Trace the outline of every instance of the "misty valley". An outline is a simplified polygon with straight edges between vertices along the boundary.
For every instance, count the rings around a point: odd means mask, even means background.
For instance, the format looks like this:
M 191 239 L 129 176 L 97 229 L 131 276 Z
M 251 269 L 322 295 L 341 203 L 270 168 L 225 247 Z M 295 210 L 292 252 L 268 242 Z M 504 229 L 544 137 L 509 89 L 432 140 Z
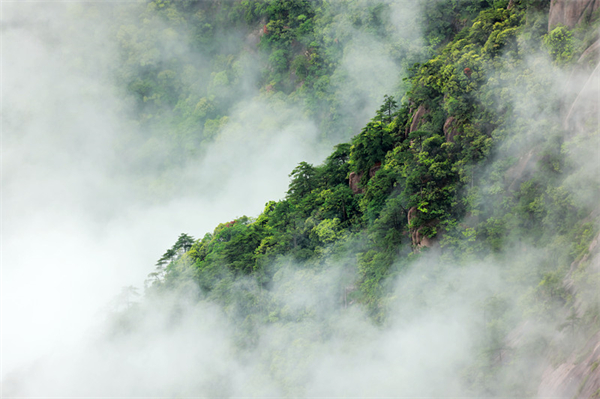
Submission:
M 7 2 L 0 4 L 2 16 L 2 381 L 2 398 L 152 397 L 523 397 L 600 398 L 600 0 L 137 0 L 129 2 Z

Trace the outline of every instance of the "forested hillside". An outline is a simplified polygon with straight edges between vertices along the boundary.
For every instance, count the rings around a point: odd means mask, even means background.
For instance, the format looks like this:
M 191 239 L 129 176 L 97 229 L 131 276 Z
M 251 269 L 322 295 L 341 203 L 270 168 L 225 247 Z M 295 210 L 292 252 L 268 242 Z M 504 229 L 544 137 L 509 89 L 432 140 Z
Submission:
M 346 273 L 336 284 L 343 294 L 338 307 L 363 306 L 377 324 L 384 325 L 394 316 L 392 304 L 408 294 L 394 286 L 410 270 L 419 267 L 427 280 L 482 262 L 499 264 L 506 286 L 477 303 L 484 313 L 477 361 L 465 368 L 468 384 L 475 392 L 533 395 L 541 380 L 541 359 L 548 353 L 565 357 L 582 347 L 570 347 L 574 334 L 588 339 L 598 329 L 597 271 L 586 261 L 597 233 L 598 181 L 595 176 L 598 143 L 597 102 L 579 98 L 583 89 L 594 89 L 586 79 L 597 65 L 597 53 L 585 52 L 599 39 L 595 14 L 572 28 L 560 23 L 548 27 L 549 6 L 546 2 L 512 2 L 430 3 L 425 14 L 442 13 L 444 19 L 426 18 L 428 43 L 420 51 L 431 58 L 412 67 L 404 83 L 408 89 L 403 97 L 385 96 L 378 111 L 350 142 L 339 144 L 321 166 L 301 162 L 290 174 L 291 181 L 285 200 L 267 202 L 264 212 L 255 218 L 241 217 L 223 224 L 197 241 L 184 234 L 157 264 L 157 271 L 151 275 L 150 291 L 177 290 L 193 281 L 200 287 L 200 299 L 246 307 L 246 329 L 257 323 L 290 323 L 289 318 L 312 318 L 312 313 L 292 316 L 270 300 L 270 290 L 285 264 L 293 263 L 300 274 L 324 274 L 334 263 Z M 306 4 L 272 3 L 268 7 L 260 45 L 271 50 L 266 90 L 283 90 L 303 98 L 307 112 L 330 111 L 322 119 L 334 124 L 339 120 L 329 97 L 319 94 L 320 83 L 329 77 L 338 37 L 332 43 L 315 29 L 324 23 Z M 526 380 L 506 382 L 504 375 L 524 367 L 523 358 L 536 365 Z M 528 334 L 518 331 L 533 320 L 552 324 L 556 330 Z M 248 23 L 260 19 L 260 3 L 240 3 Z M 367 22 L 376 34 L 388 35 L 376 6 Z M 240 297 L 238 281 L 249 276 L 256 289 Z M 581 376 L 589 377 L 598 363 L 597 352 L 591 362 L 585 352 L 579 356 L 593 366 Z M 528 342 L 515 344 L 506 337 L 511 333 Z M 294 79 L 303 83 L 301 87 L 290 86 Z M 588 387 L 582 380 L 578 391 Z M 410 54 L 399 59 L 410 62 Z
M 133 163 L 157 158 L 155 180 L 168 179 L 162 169 L 178 168 L 203 156 L 232 124 L 231 114 L 242 102 L 255 101 L 276 111 L 290 106 L 318 128 L 318 144 L 332 149 L 320 165 L 302 161 L 289 173 L 290 183 L 282 198 L 267 201 L 261 215 L 233 215 L 210 231 L 188 231 L 175 238 L 148 277 L 143 295 L 134 302 L 135 288 L 124 289 L 122 301 L 102 336 L 109 336 L 108 348 L 125 348 L 147 334 L 158 334 L 133 352 L 153 351 L 166 341 L 181 364 L 130 392 L 171 396 L 495 396 L 600 398 L 600 347 L 599 168 L 598 79 L 600 11 L 597 1 L 483 0 L 402 2 L 357 0 L 153 1 L 123 7 L 111 25 L 121 53 L 114 72 L 122 93 L 134 105 L 139 147 L 130 155 Z M 380 76 L 351 71 L 373 61 L 382 63 Z
M 140 134 L 128 133 L 121 144 L 126 149 L 133 141 L 138 147 L 128 155 L 140 168 L 155 167 L 154 184 L 162 184 L 174 176 L 165 176 L 165 170 L 180 169 L 206 155 L 206 146 L 233 131 L 242 136 L 245 132 L 235 114 L 249 112 L 263 116 L 261 136 L 272 136 L 270 129 L 285 129 L 287 124 L 268 114 L 268 109 L 277 114 L 293 112 L 297 114 L 287 119 L 309 121 L 318 128 L 317 141 L 328 147 L 349 139 L 361 129 L 385 94 L 401 97 L 409 86 L 401 80 L 415 63 L 426 60 L 488 5 L 486 1 L 465 0 L 458 4 L 429 0 L 416 4 L 407 2 L 345 1 L 160 1 L 125 5 L 112 12 L 111 32 L 120 50 L 113 72 L 120 88 L 135 110 L 131 123 Z M 84 6 L 81 13 L 86 16 L 94 13 Z M 253 110 L 245 110 L 249 103 L 255 104 Z

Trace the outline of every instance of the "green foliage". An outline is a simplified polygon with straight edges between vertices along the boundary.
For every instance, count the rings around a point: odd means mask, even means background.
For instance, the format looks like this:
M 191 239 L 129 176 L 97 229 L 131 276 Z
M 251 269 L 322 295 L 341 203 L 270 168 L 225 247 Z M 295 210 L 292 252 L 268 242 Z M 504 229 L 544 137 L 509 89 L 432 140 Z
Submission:
M 311 165 L 305 162 L 301 162 L 292 172 L 289 176 L 292 178 L 288 192 L 288 197 L 293 199 L 298 202 L 303 198 L 311 193 L 316 186 L 316 169 Z
M 556 73 L 573 59 L 578 39 L 562 26 L 546 35 L 547 20 L 537 12 L 547 6 L 538 1 L 520 1 L 507 11 L 508 1 L 432 1 L 425 1 L 430 59 L 413 67 L 405 83 L 409 89 L 401 101 L 386 95 L 379 110 L 350 142 L 339 144 L 320 166 L 302 162 L 292 170 L 286 198 L 268 203 L 256 219 L 242 217 L 219 226 L 199 241 L 184 235 L 158 260 L 154 287 L 175 287 L 184 281 L 193 281 L 209 299 L 238 306 L 273 323 L 291 319 L 289 310 L 265 306 L 260 296 L 235 288 L 245 280 L 267 293 L 280 275 L 280 265 L 291 262 L 307 276 L 326 265 L 341 264 L 353 271 L 348 279 L 352 300 L 364 307 L 375 321 L 385 323 L 393 278 L 412 266 L 425 250 L 415 237 L 429 238 L 439 252 L 440 269 L 498 261 L 506 266 L 503 277 L 515 283 L 514 291 L 490 295 L 480 303 L 484 335 L 474 344 L 480 352 L 481 372 L 473 374 L 472 384 L 486 387 L 507 349 L 504 338 L 523 316 L 549 318 L 555 308 L 574 301 L 563 282 L 572 261 L 583 262 L 576 272 L 587 277 L 584 259 L 597 232 L 588 205 L 573 194 L 571 178 L 581 166 L 567 159 L 579 138 L 569 138 L 561 128 L 559 99 L 550 99 L 542 104 L 524 104 L 522 98 L 543 98 L 554 89 L 552 79 L 536 70 L 527 53 L 543 42 L 555 61 Z M 390 32 L 389 5 L 370 3 L 367 8 L 356 2 L 277 1 L 237 2 L 228 18 L 263 25 L 260 47 L 269 63 L 261 81 L 270 91 L 281 91 L 304 106 L 306 112 L 342 129 L 352 126 L 335 97 L 336 70 L 352 28 L 383 37 Z M 227 121 L 220 104 L 239 85 L 234 58 L 220 57 L 219 67 L 210 73 L 206 96 L 175 100 L 179 69 L 169 66 L 135 78 L 130 86 L 145 110 L 177 105 L 176 110 L 202 128 L 203 137 L 214 138 Z M 361 177 L 356 194 L 349 186 L 350 173 Z M 571 331 L 581 327 L 583 320 L 567 319 Z M 152 51 L 136 62 L 152 65 Z M 512 301 L 517 302 L 522 315 L 514 315 Z M 425 111 L 417 121 L 417 110 Z
M 398 107 L 398 103 L 395 100 L 393 96 L 385 95 L 383 104 L 380 108 L 376 113 L 376 117 L 381 123 L 385 125 L 389 125 L 392 121 Z
M 551 239 L 543 233 L 549 225 L 562 234 L 568 234 L 573 225 L 564 222 L 575 216 L 576 208 L 567 191 L 559 185 L 549 185 L 547 178 L 519 181 L 520 188 L 503 197 L 498 189 L 504 182 L 500 179 L 488 189 L 479 187 L 485 171 L 505 167 L 500 163 L 488 165 L 489 156 L 498 141 L 506 138 L 503 126 L 511 110 L 497 109 L 490 98 L 503 100 L 503 91 L 496 96 L 501 83 L 487 77 L 486 69 L 511 69 L 521 60 L 521 47 L 543 34 L 534 21 L 524 29 L 526 12 L 532 9 L 521 4 L 508 11 L 502 2 L 469 2 L 459 7 L 456 2 L 426 3 L 425 15 L 444 15 L 437 25 L 429 21 L 430 40 L 440 49 L 430 60 L 412 69 L 411 86 L 400 108 L 393 96 L 386 96 L 375 116 L 350 143 L 340 144 L 321 166 L 301 162 L 291 173 L 289 189 L 284 200 L 270 203 L 255 221 L 244 218 L 222 225 L 191 248 L 188 255 L 194 260 L 198 278 L 206 289 L 214 289 L 214 280 L 241 273 L 267 276 L 265 267 L 277 257 L 288 255 L 303 263 L 320 262 L 327 256 L 335 256 L 337 244 L 366 234 L 367 242 L 359 257 L 360 285 L 365 303 L 373 306 L 394 258 L 412 244 L 410 234 L 418 229 L 421 235 L 435 239 L 440 232 L 444 233 L 443 246 L 448 253 L 460 254 L 463 260 L 483 255 L 488 251 L 501 252 L 511 241 L 509 232 L 527 232 L 531 244 Z M 385 5 L 363 10 L 351 3 L 344 5 L 315 4 L 304 1 L 239 2 L 230 13 L 247 22 L 267 18 L 260 45 L 268 55 L 271 70 L 268 80 L 283 88 L 286 84 L 283 76 L 290 71 L 310 86 L 313 94 L 322 99 L 327 96 L 330 70 L 321 62 L 333 60 L 336 44 L 325 28 L 333 23 L 332 12 L 345 9 L 354 27 L 369 29 L 375 34 L 383 33 L 386 28 Z M 209 137 L 216 136 L 227 119 L 218 118 L 217 96 L 199 98 L 190 114 L 198 121 L 205 117 L 204 134 Z M 236 78 L 232 57 L 220 57 L 220 71 L 212 73 L 211 86 L 224 91 Z M 544 159 L 552 173 L 561 173 L 560 152 L 551 144 Z M 350 171 L 361 175 L 362 195 L 355 195 L 347 184 Z M 410 131 L 414 110 L 419 103 L 428 109 L 417 130 Z M 449 117 L 453 118 L 454 138 L 446 139 L 443 129 Z M 159 269 L 179 258 L 168 252 L 158 263 Z M 411 207 L 417 211 L 409 226 L 407 218 Z M 141 84 L 137 90 L 147 96 L 149 88 Z M 165 72 L 160 76 L 167 81 L 177 75 Z M 563 37 L 555 33 L 546 37 L 555 41 Z M 460 224 L 466 215 L 468 222 Z
M 386 155 L 393 147 L 393 142 L 392 137 L 387 126 L 380 122 L 372 121 L 353 139 L 350 156 L 350 164 L 353 170 L 362 172 L 366 171 L 377 163 L 382 162 Z
M 543 37 L 543 43 L 556 64 L 559 65 L 563 65 L 569 63 L 573 57 L 574 50 L 573 46 L 572 33 L 564 26 L 558 26 Z
M 470 0 L 456 1 L 445 1 L 427 0 L 424 5 L 424 12 L 422 17 L 421 26 L 424 26 L 424 35 L 427 39 L 430 45 L 435 48 L 446 44 L 453 39 L 456 34 L 471 20 L 477 16 L 479 12 L 490 6 L 489 1 Z

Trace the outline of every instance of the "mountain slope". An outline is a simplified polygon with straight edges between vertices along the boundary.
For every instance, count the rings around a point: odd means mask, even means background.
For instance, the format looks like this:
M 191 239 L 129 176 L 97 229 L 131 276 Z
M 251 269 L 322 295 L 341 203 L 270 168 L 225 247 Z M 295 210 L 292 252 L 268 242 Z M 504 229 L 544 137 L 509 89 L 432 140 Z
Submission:
M 285 200 L 269 203 L 258 219 L 241 218 L 222 225 L 192 246 L 191 250 L 167 267 L 164 279 L 154 280 L 153 289 L 177 286 L 184 274 L 198 282 L 206 297 L 227 302 L 231 291 L 222 291 L 222 284 L 248 274 L 256 276 L 259 284 L 268 289 L 277 273 L 270 265 L 290 259 L 306 268 L 327 268 L 330 262 L 356 263 L 355 273 L 343 289 L 344 307 L 350 302 L 364 305 L 375 319 L 384 324 L 390 316 L 389 304 L 398 294 L 391 284 L 418 263 L 419 253 L 449 269 L 480 262 L 504 263 L 504 292 L 491 296 L 503 305 L 486 318 L 484 330 L 496 338 L 485 339 L 479 350 L 488 357 L 470 371 L 471 386 L 496 394 L 534 393 L 537 387 L 531 380 L 511 387 L 509 381 L 524 362 L 534 361 L 540 395 L 576 393 L 589 397 L 598 389 L 595 377 L 591 377 L 598 359 L 593 349 L 598 341 L 589 335 L 598 328 L 597 295 L 592 292 L 598 271 L 589 260 L 597 230 L 598 180 L 593 176 L 597 163 L 597 102 L 584 97 L 598 95 L 593 82 L 597 82 L 596 59 L 576 61 L 597 41 L 597 27 L 588 23 L 572 31 L 562 25 L 557 8 L 567 6 L 554 2 L 550 8 L 512 1 L 508 8 L 485 8 L 473 22 L 451 37 L 430 60 L 413 68 L 408 94 L 399 102 L 388 97 L 376 115 L 350 143 L 339 145 L 325 163 L 317 167 L 302 162 L 292 173 L 290 187 Z M 557 361 L 556 356 L 563 356 L 570 365 L 578 352 L 593 352 L 571 367 Z M 546 323 L 548 330 L 524 333 L 528 324 Z M 541 374 L 545 357 L 555 359 Z M 575 289 L 573 274 L 584 288 Z M 541 43 L 548 53 L 535 51 Z M 518 298 L 515 305 L 508 305 L 510 297 Z M 567 379 L 574 381 L 571 385 L 558 382 Z M 552 16 L 548 33 L 548 15 Z
M 155 166 L 159 174 L 212 154 L 208 150 L 244 119 L 233 116 L 244 100 L 255 104 L 245 116 L 265 107 L 303 117 L 319 126 L 320 142 L 338 143 L 319 166 L 302 161 L 291 171 L 288 190 L 283 199 L 267 202 L 261 215 L 227 220 L 199 239 L 183 233 L 156 263 L 141 301 L 134 302 L 135 288 L 125 287 L 99 337 L 73 356 L 57 378 L 42 361 L 25 385 L 10 388 L 21 396 L 60 395 L 213 396 L 307 397 L 328 396 L 559 396 L 591 398 L 600 396 L 599 220 L 598 15 L 594 1 L 424 1 L 416 5 L 407 2 L 274 0 L 270 1 L 154 1 L 130 6 L 126 25 L 117 20 L 115 34 L 123 54 L 116 71 L 123 92 L 135 105 L 141 150 L 133 159 L 161 157 Z M 237 130 L 243 143 L 276 141 L 277 123 L 258 118 L 261 129 Z M 381 63 L 381 77 L 362 74 L 362 62 Z

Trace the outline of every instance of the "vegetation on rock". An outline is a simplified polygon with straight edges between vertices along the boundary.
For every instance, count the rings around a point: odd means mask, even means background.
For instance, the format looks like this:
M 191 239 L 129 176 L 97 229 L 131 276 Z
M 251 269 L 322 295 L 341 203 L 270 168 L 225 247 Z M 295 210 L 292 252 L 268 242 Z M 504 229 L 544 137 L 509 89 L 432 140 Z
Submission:
M 156 0 L 148 3 L 144 18 L 160 19 L 166 26 L 159 41 L 140 26 L 119 28 L 124 61 L 119 77 L 137 102 L 139 123 L 169 125 L 183 151 L 194 157 L 204 140 L 212 140 L 227 121 L 228 106 L 243 88 L 240 70 L 248 67 L 240 49 L 253 37 L 258 38 L 257 53 L 262 66 L 258 83 L 265 98 L 280 96 L 302 105 L 303 112 L 319 121 L 323 136 L 334 142 L 349 129 L 357 133 L 350 142 L 339 144 L 320 166 L 302 162 L 291 172 L 286 198 L 266 203 L 264 211 L 255 218 L 244 216 L 220 225 L 198 241 L 184 233 L 157 263 L 157 271 L 151 274 L 146 295 L 184 290 L 192 283 L 200 288 L 197 300 L 217 301 L 230 309 L 244 307 L 240 331 L 250 335 L 258 323 L 288 324 L 290 317 L 269 292 L 285 264 L 292 263 L 307 273 L 318 273 L 335 266 L 347 271 L 338 283 L 344 294 L 340 304 L 362 306 L 379 326 L 390 322 L 390 306 L 404 295 L 395 289 L 395 280 L 433 256 L 437 267 L 422 272 L 431 281 L 447 271 L 479 263 L 504 264 L 503 278 L 514 283 L 477 304 L 485 315 L 482 329 L 486 333 L 476 345 L 480 358 L 464 367 L 465 380 L 474 392 L 501 395 L 535 395 L 534 379 L 506 384 L 504 379 L 524 366 L 515 359 L 526 354 L 538 356 L 563 343 L 541 337 L 529 346 L 509 347 L 506 336 L 529 318 L 569 323 L 565 329 L 589 332 L 600 327 L 598 307 L 581 305 L 577 298 L 589 294 L 597 301 L 590 290 L 570 291 L 563 286 L 566 278 L 593 282 L 598 273 L 583 262 L 597 233 L 598 180 L 591 175 L 586 159 L 598 145 L 598 128 L 588 118 L 575 127 L 564 123 L 565 114 L 578 93 L 564 93 L 559 76 L 569 73 L 587 48 L 597 39 L 597 22 L 579 30 L 559 25 L 548 32 L 547 1 L 425 1 L 420 21 L 426 41 L 421 47 L 395 41 L 388 3 L 345 1 L 274 0 L 221 2 Z M 344 77 L 340 62 L 353 28 L 383 39 L 396 63 L 411 67 L 403 88 L 391 87 L 371 121 L 358 128 L 339 102 L 337 82 Z M 212 56 L 213 64 L 206 68 L 179 63 L 176 43 L 182 40 Z M 166 59 L 164 51 L 174 51 L 171 63 L 157 63 L 155 59 Z M 216 37 L 224 37 L 231 49 L 215 46 Z M 358 191 L 351 188 L 350 174 L 357 176 Z M 297 318 L 317 317 L 308 309 Z M 183 38 L 182 30 L 192 29 L 194 36 Z M 240 283 L 250 281 L 251 289 L 240 288 Z M 576 65 L 589 75 L 589 65 Z M 510 348 L 513 361 L 503 360 Z M 240 28 L 230 33 L 226 25 Z

